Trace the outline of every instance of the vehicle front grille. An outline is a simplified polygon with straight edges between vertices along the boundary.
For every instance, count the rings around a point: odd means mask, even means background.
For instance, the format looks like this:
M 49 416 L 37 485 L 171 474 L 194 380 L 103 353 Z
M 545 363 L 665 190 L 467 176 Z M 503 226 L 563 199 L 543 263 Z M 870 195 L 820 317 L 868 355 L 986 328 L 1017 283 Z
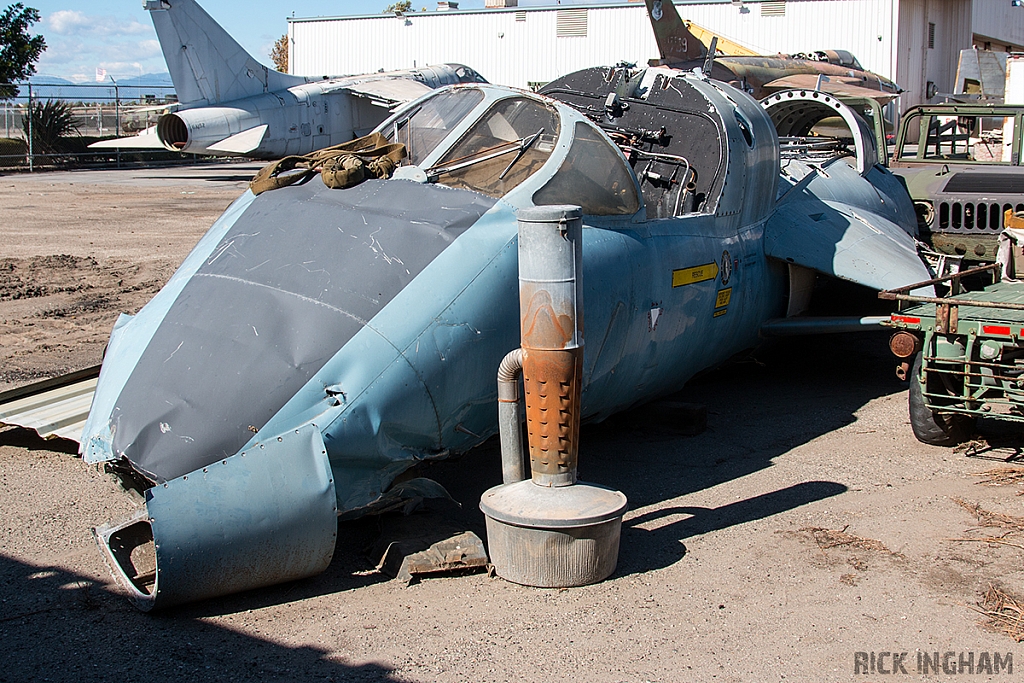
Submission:
M 1000 232 L 1003 228 L 1003 215 L 1005 211 L 1011 209 L 1017 212 L 1024 211 L 1024 203 L 1014 204 L 955 202 L 940 202 L 938 208 L 937 224 L 931 229 L 941 232 L 960 232 L 967 233 L 971 231 Z

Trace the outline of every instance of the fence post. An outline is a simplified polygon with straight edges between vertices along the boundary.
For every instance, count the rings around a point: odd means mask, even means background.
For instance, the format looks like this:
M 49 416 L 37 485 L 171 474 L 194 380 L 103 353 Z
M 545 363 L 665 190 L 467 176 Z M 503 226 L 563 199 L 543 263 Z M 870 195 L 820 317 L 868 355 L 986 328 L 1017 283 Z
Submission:
M 119 92 L 117 83 L 111 75 L 111 79 L 114 83 L 115 97 L 115 137 L 121 137 L 121 124 L 119 102 Z M 116 153 L 116 162 L 117 168 L 120 168 L 121 160 L 121 150 L 119 146 L 115 151 Z
M 30 174 L 34 169 L 33 123 L 32 108 L 32 85 L 30 82 L 28 86 L 28 160 Z

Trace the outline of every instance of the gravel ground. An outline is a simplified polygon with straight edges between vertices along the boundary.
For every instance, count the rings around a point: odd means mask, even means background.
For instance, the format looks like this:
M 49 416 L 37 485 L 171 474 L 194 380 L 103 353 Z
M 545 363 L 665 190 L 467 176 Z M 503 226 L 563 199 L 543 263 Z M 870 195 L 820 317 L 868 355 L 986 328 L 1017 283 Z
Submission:
M 45 442 L 18 427 L 0 430 L 0 681 L 297 681 L 779 681 L 875 680 L 855 671 L 857 653 L 904 653 L 905 680 L 956 679 L 951 673 L 917 674 L 918 653 L 963 653 L 968 680 L 1016 680 L 1024 669 L 1024 652 L 1012 637 L 988 627 L 974 607 L 991 586 L 1024 595 L 1024 540 L 1014 531 L 994 545 L 977 539 L 1005 534 L 1007 528 L 985 529 L 955 499 L 978 503 L 986 510 L 1024 517 L 1020 487 L 983 487 L 975 475 L 1017 456 L 1018 434 L 986 425 L 991 446 L 971 455 L 917 443 L 907 422 L 906 385 L 896 381 L 884 333 L 783 342 L 691 381 L 677 399 L 708 406 L 708 430 L 696 436 L 681 436 L 668 411 L 641 409 L 582 429 L 581 474 L 585 479 L 621 488 L 629 499 L 617 572 L 602 584 L 569 590 L 537 590 L 481 575 L 425 579 L 408 587 L 374 571 L 376 543 L 418 530 L 469 529 L 484 537 L 479 495 L 500 480 L 498 447 L 493 441 L 454 460 L 427 465 L 423 473 L 443 483 L 463 506 L 437 505 L 407 517 L 392 515 L 341 524 L 335 559 L 323 576 L 146 616 L 134 610 L 116 589 L 91 538 L 90 527 L 128 513 L 135 503 L 106 475 L 81 462 L 70 442 Z M 96 363 L 118 312 L 134 312 L 155 292 L 252 174 L 252 164 L 188 168 L 0 176 L 0 341 L 0 389 Z M 990 652 L 1013 656 L 1015 672 L 968 674 L 965 660 Z

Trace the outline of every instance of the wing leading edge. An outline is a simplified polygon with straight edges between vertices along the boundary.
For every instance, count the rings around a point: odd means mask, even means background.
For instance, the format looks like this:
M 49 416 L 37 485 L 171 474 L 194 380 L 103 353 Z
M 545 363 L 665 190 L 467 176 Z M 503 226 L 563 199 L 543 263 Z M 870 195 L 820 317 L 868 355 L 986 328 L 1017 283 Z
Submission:
M 767 223 L 765 231 L 765 251 L 767 256 L 878 290 L 889 289 L 930 279 L 931 275 L 918 254 L 914 238 L 898 225 L 876 214 L 841 203 L 809 198 L 783 202 Z

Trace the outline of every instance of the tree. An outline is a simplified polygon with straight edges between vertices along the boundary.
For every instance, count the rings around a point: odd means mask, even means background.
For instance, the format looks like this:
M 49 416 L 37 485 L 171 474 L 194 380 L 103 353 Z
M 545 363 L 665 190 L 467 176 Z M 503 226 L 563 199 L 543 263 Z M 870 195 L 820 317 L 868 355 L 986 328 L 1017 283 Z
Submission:
M 383 12 L 384 14 L 414 12 L 411 0 L 399 0 L 394 3 L 387 6 Z
M 280 37 L 274 44 L 272 49 L 269 55 L 277 71 L 288 73 L 289 66 L 288 49 L 288 37 L 286 33 Z
M 7 7 L 0 15 L 0 84 L 10 84 L 27 78 L 35 73 L 35 63 L 47 46 L 42 35 L 29 36 L 29 27 L 40 20 L 40 15 L 37 9 L 25 7 L 19 2 Z M 13 98 L 17 93 L 17 89 L 10 85 L 0 85 L 0 100 Z

